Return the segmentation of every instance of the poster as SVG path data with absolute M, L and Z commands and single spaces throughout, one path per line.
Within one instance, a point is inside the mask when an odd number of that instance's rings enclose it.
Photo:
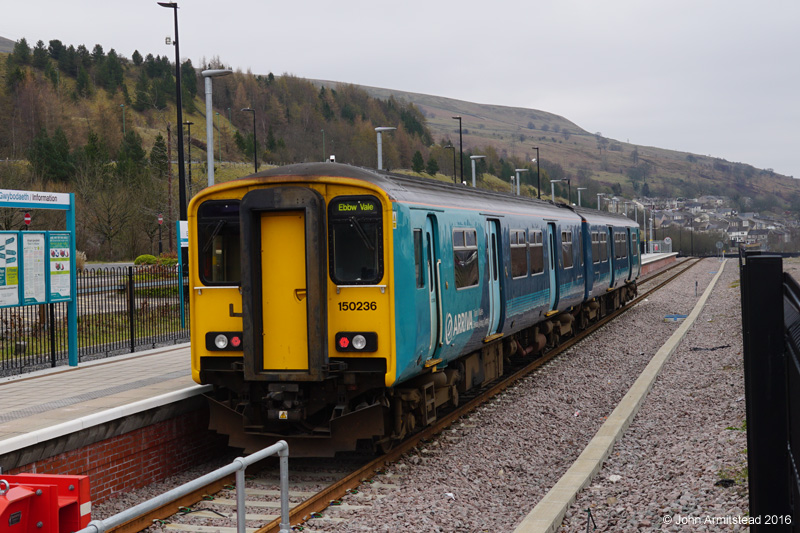
M 14 233 L 0 233 L 0 307 L 11 306 L 16 306 L 20 304 L 19 295 L 19 240 L 18 235 L 15 231 Z
M 70 234 L 66 233 L 49 232 L 49 241 L 50 287 L 50 302 L 69 300 L 71 299 L 70 252 Z
M 24 266 L 23 271 L 23 305 L 46 303 L 46 291 L 45 262 L 46 248 L 45 237 L 44 233 L 25 232 L 21 233 L 23 261 Z

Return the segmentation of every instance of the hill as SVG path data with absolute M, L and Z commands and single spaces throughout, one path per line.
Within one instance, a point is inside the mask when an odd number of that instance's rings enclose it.
M 601 191 L 617 193 L 630 198 L 640 195 L 662 197 L 698 197 L 706 194 L 723 195 L 757 210 L 792 209 L 800 213 L 800 180 L 777 174 L 769 169 L 757 169 L 750 165 L 707 156 L 632 144 L 588 132 L 564 117 L 538 110 L 472 103 L 443 97 L 365 86 L 359 86 L 374 98 L 391 98 L 412 103 L 421 111 L 434 138 L 458 142 L 458 123 L 452 116 L 462 116 L 464 148 L 477 153 L 490 147 L 503 157 L 526 162 L 536 155 L 533 146 L 538 146 L 541 162 L 553 178 L 565 177 L 580 185 Z M 318 86 L 337 87 L 337 81 L 313 80 Z

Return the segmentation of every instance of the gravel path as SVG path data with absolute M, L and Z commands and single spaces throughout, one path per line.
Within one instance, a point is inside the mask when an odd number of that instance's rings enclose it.
M 652 357 L 677 328 L 677 323 L 663 320 L 667 314 L 688 314 L 721 264 L 714 258 L 695 265 L 691 271 L 596 334 L 559 357 L 387 469 L 386 473 L 361 486 L 358 491 L 304 525 L 307 533 L 368 531 L 389 532 L 424 531 L 468 532 L 513 530 L 574 461 Z M 578 510 L 592 507 L 597 525 L 606 530 L 625 531 L 643 528 L 658 527 L 665 511 L 706 513 L 712 507 L 706 502 L 712 495 L 720 512 L 743 514 L 746 510 L 746 488 L 736 485 L 730 489 L 713 486 L 722 477 L 740 482 L 745 434 L 725 427 L 741 427 L 744 416 L 741 361 L 741 326 L 739 318 L 738 268 L 735 260 L 729 261 L 705 312 L 672 359 L 694 367 L 679 375 L 670 361 L 650 396 L 659 393 L 656 409 L 647 402 L 628 431 L 646 429 L 632 445 L 624 437 L 593 486 L 581 495 L 563 530 L 585 531 L 586 513 Z M 710 385 L 691 386 L 694 374 L 710 374 Z M 729 343 L 732 348 L 688 352 L 688 347 L 713 348 Z M 106 506 L 97 506 L 92 516 L 105 518 Z M 623 476 L 615 483 L 606 480 L 613 475 Z M 146 490 L 132 499 L 150 497 Z M 730 351 L 732 360 L 720 359 Z M 620 466 L 609 469 L 619 459 Z M 704 417 L 693 417 L 696 410 Z
M 599 531 L 625 531 L 650 530 L 681 531 L 689 527 L 694 531 L 740 530 L 746 527 L 732 523 L 745 516 L 748 510 L 745 410 L 738 263 L 730 260 L 713 293 L 691 331 L 666 365 L 637 416 L 590 487 L 580 493 L 562 525 L 562 531 L 586 531 L 587 509 L 591 512 Z

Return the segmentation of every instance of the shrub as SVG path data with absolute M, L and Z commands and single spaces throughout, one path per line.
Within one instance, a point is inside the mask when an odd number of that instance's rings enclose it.
M 157 259 L 155 256 L 148 254 L 144 254 L 137 257 L 134 262 L 135 265 L 152 265 L 157 264 Z
M 87 259 L 86 253 L 82 251 L 76 251 L 75 261 L 77 270 L 83 270 L 85 267 Z

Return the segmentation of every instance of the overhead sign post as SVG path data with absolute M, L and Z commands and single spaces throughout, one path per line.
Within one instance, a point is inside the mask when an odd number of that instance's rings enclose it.
M 75 202 L 73 193 L 54 193 L 0 189 L 0 207 L 26 210 L 24 217 L 26 227 L 30 225 L 31 217 L 28 209 L 48 209 L 66 211 L 66 230 L 50 231 L 0 232 L 0 307 L 63 302 L 67 302 L 68 344 L 68 360 L 70 366 L 78 366 L 76 271 L 75 264 Z

